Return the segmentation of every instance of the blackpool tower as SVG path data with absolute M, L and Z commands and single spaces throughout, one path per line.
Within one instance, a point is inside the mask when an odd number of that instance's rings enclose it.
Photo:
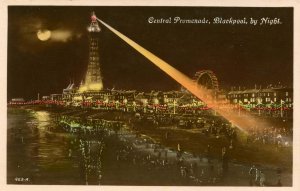
M 94 91 L 98 91 L 103 89 L 103 86 L 101 73 L 100 69 L 99 50 L 99 34 L 101 30 L 97 21 L 97 18 L 94 12 L 92 12 L 91 17 L 91 22 L 87 29 L 89 33 L 89 57 L 87 70 L 84 81 L 80 86 L 79 88 L 79 92 Z

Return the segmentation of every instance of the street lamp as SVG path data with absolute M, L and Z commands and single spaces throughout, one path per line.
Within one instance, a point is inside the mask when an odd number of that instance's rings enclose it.
M 176 113 L 176 103 L 177 105 L 176 99 L 174 99 L 173 104 L 173 112 L 174 116 Z
M 281 118 L 283 118 L 283 104 L 285 103 L 281 98 L 280 103 L 280 110 Z
M 137 102 L 133 101 L 133 107 L 134 113 L 136 110 L 136 103 Z
M 127 113 L 127 104 L 128 100 L 125 98 L 123 101 L 123 102 L 125 105 L 125 110 Z
M 147 111 L 148 101 L 146 98 L 143 103 L 144 103 L 144 113 L 148 112 Z
M 117 111 L 119 107 L 119 102 L 118 99 L 115 103 L 116 107 Z
M 106 111 L 108 109 L 107 105 L 109 101 L 107 97 L 104 102 L 105 103 Z
M 157 106 L 159 103 L 158 99 L 156 97 L 154 100 L 155 110 L 156 113 L 157 111 Z

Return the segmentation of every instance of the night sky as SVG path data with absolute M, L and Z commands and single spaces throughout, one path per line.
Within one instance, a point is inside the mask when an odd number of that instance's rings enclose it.
M 8 98 L 21 97 L 28 99 L 36 98 L 38 91 L 41 95 L 48 95 L 52 93 L 61 93 L 63 88 L 67 87 L 71 78 L 77 85 L 84 78 L 88 61 L 88 40 L 86 28 L 90 21 L 90 12 L 95 11 L 97 17 L 101 19 L 173 66 L 185 74 L 191 77 L 199 70 L 208 69 L 214 71 L 218 78 L 221 88 L 227 88 L 231 86 L 252 87 L 259 85 L 275 84 L 280 83 L 291 86 L 293 82 L 293 8 L 232 8 L 210 7 L 67 7 L 49 6 L 45 7 L 9 6 L 8 12 Z M 181 88 L 177 83 L 105 27 L 101 25 L 102 30 L 100 37 L 100 61 L 104 84 L 104 88 L 127 89 L 134 89 L 142 91 L 159 90 L 175 90 Z M 162 18 L 177 17 L 190 19 L 197 18 L 206 18 L 211 20 L 215 17 L 232 18 L 251 18 L 260 19 L 261 17 L 280 18 L 283 24 L 270 26 L 198 24 L 148 24 L 148 17 Z M 59 30 L 66 31 L 70 34 L 67 39 L 42 41 L 38 40 L 36 34 L 39 29 Z

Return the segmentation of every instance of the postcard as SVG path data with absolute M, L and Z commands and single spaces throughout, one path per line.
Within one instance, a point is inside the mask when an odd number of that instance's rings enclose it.
M 299 172 L 296 165 L 298 153 L 296 149 L 299 141 L 297 135 L 295 102 L 297 97 L 295 72 L 298 68 L 295 64 L 295 25 L 297 10 L 296 4 L 250 4 L 203 4 L 199 2 L 166 4 L 136 3 L 100 3 L 79 1 L 69 2 L 26 2 L 3 3 L 4 36 L 6 41 L 3 46 L 5 82 L 3 117 L 4 155 L 3 172 L 3 190 L 26 189 L 115 189 L 125 188 L 142 189 L 216 189 L 269 187 L 276 189 L 297 189 L 295 178 Z

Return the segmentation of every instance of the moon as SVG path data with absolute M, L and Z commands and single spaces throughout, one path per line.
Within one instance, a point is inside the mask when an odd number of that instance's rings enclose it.
M 51 31 L 49 30 L 38 30 L 37 34 L 37 38 L 42 41 L 46 41 L 50 39 L 51 35 Z

